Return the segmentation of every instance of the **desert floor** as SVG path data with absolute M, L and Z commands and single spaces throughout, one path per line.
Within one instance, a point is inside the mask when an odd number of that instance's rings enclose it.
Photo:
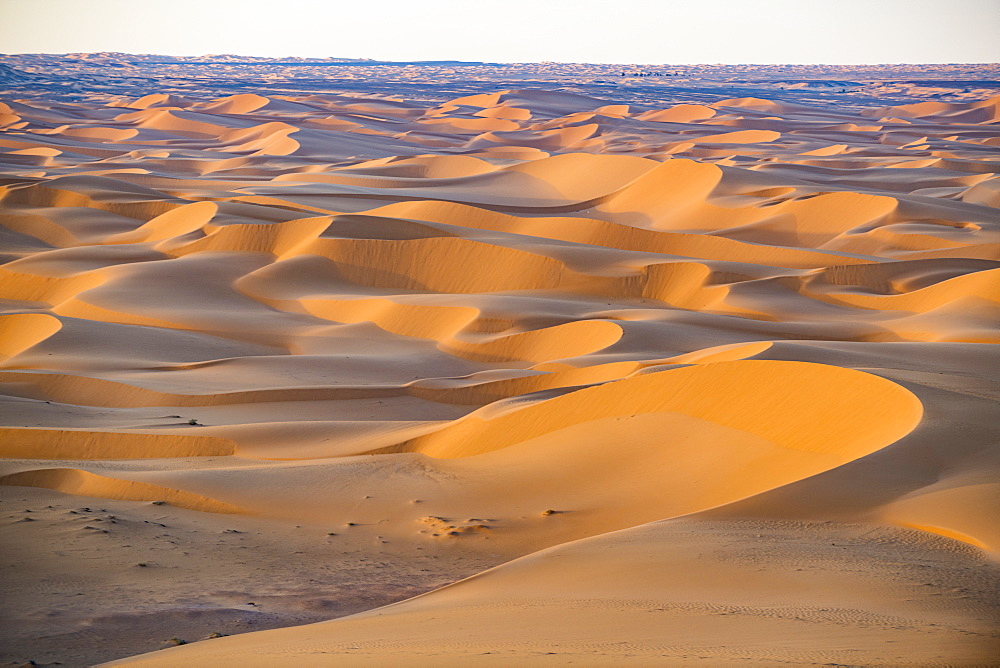
M 996 663 L 1000 652 L 1000 364 L 1000 85 L 926 69 L 907 79 L 794 79 L 779 71 L 746 96 L 748 84 L 646 83 L 596 81 L 586 68 L 527 88 L 422 80 L 409 98 L 382 79 L 301 92 L 233 93 L 166 65 L 162 88 L 91 81 L 84 63 L 62 63 L 47 98 L 29 59 L 0 71 L 0 299 L 0 662 L 71 666 L 480 665 L 968 665 Z

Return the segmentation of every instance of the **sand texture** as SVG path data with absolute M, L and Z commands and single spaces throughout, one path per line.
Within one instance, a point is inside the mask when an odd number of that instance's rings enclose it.
M 1000 97 L 850 106 L 742 96 L 644 105 L 559 90 L 482 88 L 478 93 L 440 100 L 345 94 L 191 96 L 179 91 L 70 100 L 12 99 L 0 104 L 0 521 L 4 531 L 2 661 L 143 666 L 410 665 L 966 665 L 995 663 L 1000 649 L 1000 423 L 997 409 L 1000 326 Z

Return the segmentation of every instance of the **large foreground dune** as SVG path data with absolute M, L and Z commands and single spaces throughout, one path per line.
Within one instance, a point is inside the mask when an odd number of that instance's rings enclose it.
M 10 101 L 1 105 L 0 266 L 0 497 L 5 537 L 3 660 L 150 666 L 646 664 L 986 665 L 1000 656 L 1000 461 L 996 374 L 1000 336 L 999 99 L 888 105 L 858 110 L 738 97 L 702 104 L 628 105 L 550 89 L 489 91 L 433 103 L 375 96 L 239 94 L 211 100 L 167 93 L 78 102 Z

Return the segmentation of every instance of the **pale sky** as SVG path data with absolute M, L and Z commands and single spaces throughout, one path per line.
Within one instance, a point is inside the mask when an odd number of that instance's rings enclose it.
M 923 63 L 1000 61 L 1000 0 L 114 0 L 0 0 L 0 53 L 62 53 L 112 51 L 180 55 L 224 54 L 422 60 L 445 59 L 502 62 L 702 63 Z

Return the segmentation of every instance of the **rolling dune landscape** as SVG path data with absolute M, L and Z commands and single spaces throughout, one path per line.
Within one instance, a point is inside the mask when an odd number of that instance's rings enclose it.
M 1000 384 L 1000 83 L 996 66 L 865 69 L 674 67 L 657 72 L 619 66 L 302 63 L 93 55 L 2 58 L 0 115 L 0 518 L 4 535 L 0 659 L 13 665 L 242 666 L 315 665 L 997 665 L 1000 654 Z

